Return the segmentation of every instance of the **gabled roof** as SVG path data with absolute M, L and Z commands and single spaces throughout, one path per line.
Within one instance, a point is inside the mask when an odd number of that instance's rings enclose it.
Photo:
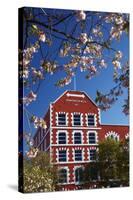
M 66 96 L 70 96 L 73 97 L 71 96 L 75 97 L 79 97 L 84 98 L 85 95 L 90 101 L 91 101 L 94 106 L 98 107 L 94 101 L 88 96 L 86 92 L 82 91 L 68 90 L 67 90 L 59 96 L 53 103 L 55 103 L 60 99 L 66 94 L 69 94 Z

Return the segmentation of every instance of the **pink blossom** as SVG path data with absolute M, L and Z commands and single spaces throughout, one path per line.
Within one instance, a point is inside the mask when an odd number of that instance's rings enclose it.
M 28 95 L 27 97 L 23 97 L 23 103 L 27 105 L 29 105 L 31 102 L 36 100 L 37 95 L 31 91 Z
M 39 79 L 43 79 L 43 74 L 41 70 L 37 70 L 34 68 L 32 68 L 32 72 L 33 76 L 39 78 Z
M 122 34 L 122 30 L 118 27 L 112 27 L 110 33 L 112 39 L 117 38 L 115 39 L 120 39 L 120 37 Z
M 123 52 L 120 51 L 116 52 L 115 57 L 118 61 L 120 59 L 122 58 L 122 53 Z
M 115 22 L 118 26 L 119 25 L 123 23 L 123 17 L 121 16 L 119 16 L 115 18 Z
M 96 67 L 93 65 L 91 66 L 88 67 L 88 68 L 91 72 L 96 73 L 97 71 Z
M 36 148 L 31 148 L 27 153 L 27 157 L 30 158 L 35 158 L 37 155 L 39 150 Z
M 84 51 L 85 55 L 87 53 L 90 53 L 90 47 L 86 46 L 85 50 Z
M 28 69 L 24 69 L 22 72 L 22 75 L 21 76 L 26 79 L 29 77 L 29 70 Z
M 42 31 L 39 35 L 39 40 L 43 42 L 47 41 L 46 40 L 46 36 Z
M 83 56 L 82 55 L 80 62 L 84 65 L 89 64 L 93 64 L 93 59 L 91 57 Z
M 81 43 L 85 44 L 88 40 L 88 38 L 87 33 L 81 33 L 80 38 L 79 38 L 81 42 Z
M 115 68 L 118 69 L 118 68 L 121 69 L 121 63 L 117 60 L 113 60 L 113 62 L 112 62 Z
M 33 91 L 31 91 L 28 96 L 28 97 L 31 101 L 35 101 L 37 96 Z
M 77 21 L 81 21 L 86 19 L 86 14 L 82 9 L 81 11 L 77 11 L 76 13 Z
M 34 127 L 37 128 L 42 127 L 40 128 L 46 129 L 47 127 L 46 122 L 41 118 L 36 117 L 34 116 L 33 120 L 32 118 L 34 125 Z
M 100 62 L 100 66 L 106 68 L 107 66 L 107 64 L 106 64 L 104 59 L 103 58 Z

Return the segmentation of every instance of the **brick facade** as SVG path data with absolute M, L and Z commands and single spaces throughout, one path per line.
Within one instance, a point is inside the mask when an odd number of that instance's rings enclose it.
M 61 172 L 66 174 L 66 180 L 60 184 L 62 190 L 73 190 L 79 188 L 78 175 L 78 170 L 83 169 L 85 164 L 91 162 L 93 156 L 92 153 L 96 150 L 98 146 L 98 142 L 108 137 L 112 137 L 118 140 L 123 140 L 129 136 L 129 127 L 125 125 L 107 125 L 101 124 L 100 110 L 97 106 L 88 96 L 85 92 L 75 91 L 65 91 L 55 102 L 51 103 L 47 113 L 44 118 L 47 124 L 47 129 L 45 130 L 38 129 L 34 137 L 35 145 L 38 148 L 43 151 L 49 152 L 52 163 L 58 166 L 60 170 L 63 169 L 65 170 Z

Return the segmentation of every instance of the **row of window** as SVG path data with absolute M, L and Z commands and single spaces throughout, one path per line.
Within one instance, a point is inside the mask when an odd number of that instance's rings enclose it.
M 75 184 L 79 184 L 84 182 L 85 179 L 84 179 L 86 176 L 86 171 L 89 176 L 90 180 L 98 180 L 98 171 L 97 167 L 92 166 L 90 167 L 89 167 L 87 171 L 82 167 L 78 167 L 75 169 L 73 175 L 74 173 L 73 181 L 74 179 Z M 69 174 L 68 173 L 68 168 L 63 168 L 59 170 L 58 175 L 58 182 L 61 184 L 68 183 L 69 179 L 68 181 Z
M 59 150 L 58 161 L 61 162 L 67 162 L 67 151 L 65 150 Z M 75 150 L 74 155 L 74 160 L 77 161 L 83 161 L 82 152 L 82 150 Z M 89 159 L 90 161 L 94 161 L 96 157 L 96 149 L 90 149 L 89 152 Z
M 65 126 L 67 125 L 66 120 L 66 114 L 64 113 L 58 113 L 58 125 L 62 126 L 66 125 Z M 82 125 L 81 122 L 81 114 L 73 114 L 73 125 L 76 126 L 81 126 Z M 87 125 L 90 126 L 95 126 L 95 115 L 89 114 L 87 116 Z
M 66 132 L 62 132 L 64 131 L 58 133 L 58 144 L 67 144 L 67 137 Z M 74 139 L 74 144 L 82 144 L 82 133 L 77 131 L 78 132 L 74 132 L 74 137 L 73 135 Z M 88 138 L 89 144 L 96 144 L 96 133 L 94 132 L 89 132 L 88 134 Z
M 68 182 L 67 177 L 67 169 L 63 168 L 64 169 L 60 169 L 58 173 L 58 182 L 62 184 L 67 183 Z M 83 180 L 83 169 L 84 168 L 80 167 L 76 169 L 75 172 L 75 182 L 78 183 L 82 182 Z

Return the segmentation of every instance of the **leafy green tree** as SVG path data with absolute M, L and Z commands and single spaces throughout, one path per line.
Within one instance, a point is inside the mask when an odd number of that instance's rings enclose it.
M 101 179 L 108 181 L 110 180 L 108 179 L 112 179 L 117 178 L 117 168 L 116 163 L 117 155 L 119 152 L 119 142 L 117 142 L 111 139 L 107 139 L 109 140 L 104 141 L 99 144 L 99 151 L 98 155 L 99 159 L 100 173 Z
M 116 141 L 110 138 L 103 141 L 99 143 L 98 151 L 97 152 L 95 161 L 88 164 L 85 168 L 85 174 L 84 172 L 85 178 L 84 177 L 85 183 L 96 182 L 97 180 L 98 187 L 102 186 L 106 187 L 108 186 L 112 187 L 116 185 L 116 186 L 125 185 L 129 185 L 129 140 L 121 141 Z
M 56 183 L 57 177 L 56 168 L 52 166 L 51 165 L 49 161 L 49 155 L 43 152 L 39 152 L 37 156 L 35 158 L 27 159 L 25 157 L 24 162 L 24 182 L 23 188 L 24 186 L 24 192 L 30 193 L 31 192 L 44 192 L 55 191 L 56 189 Z
M 124 184 L 127 185 L 129 184 L 129 139 L 126 140 L 120 144 L 120 150 L 118 155 L 117 156 L 117 166 L 119 170 L 118 171 L 118 177 L 119 177 L 121 181 L 123 181 Z

